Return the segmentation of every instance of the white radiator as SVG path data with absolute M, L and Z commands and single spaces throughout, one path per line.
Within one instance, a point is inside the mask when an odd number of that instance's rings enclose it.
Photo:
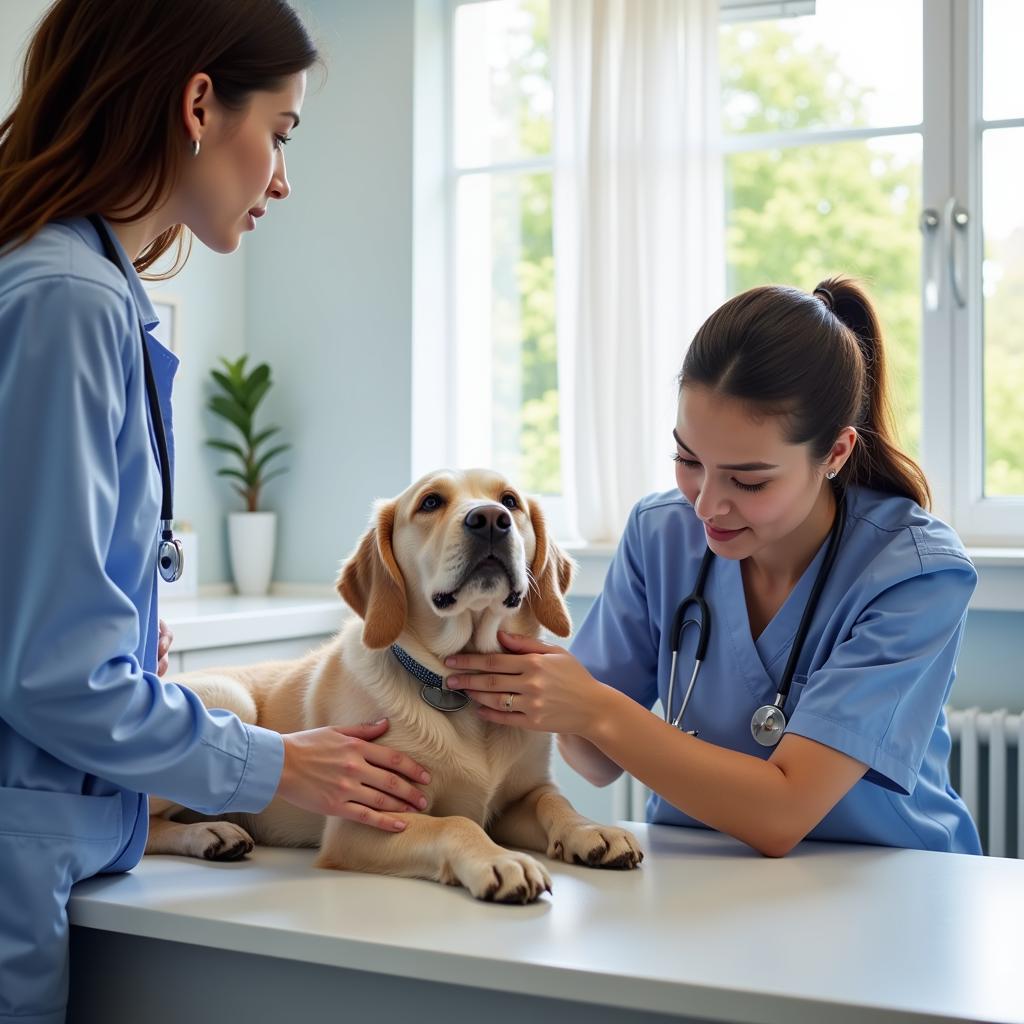
M 953 744 L 951 771 L 953 785 L 963 798 L 980 830 L 985 852 L 993 856 L 1014 856 L 1024 859 L 1024 756 L 1024 714 L 1011 714 L 1006 709 L 984 712 L 975 709 L 957 709 L 946 707 Z M 1010 761 L 1016 762 L 1014 771 Z
M 1024 858 L 1024 714 L 1009 713 L 1006 709 L 987 712 L 946 707 L 953 744 L 951 763 L 951 782 L 964 800 L 979 828 L 985 853 L 992 856 Z M 614 813 L 616 818 L 643 821 L 648 791 L 641 782 L 624 774 L 616 784 L 614 791 Z

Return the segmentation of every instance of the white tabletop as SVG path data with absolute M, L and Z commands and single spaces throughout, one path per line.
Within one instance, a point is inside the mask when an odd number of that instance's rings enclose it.
M 386 974 L 712 1019 L 763 1022 L 957 1020 L 1024 1021 L 1022 914 L 1024 910 L 1024 862 L 871 847 L 805 842 L 784 860 L 764 859 L 728 837 L 696 830 L 632 824 L 648 854 L 639 871 L 618 873 L 550 863 L 554 894 L 529 907 L 501 906 L 474 901 L 464 890 L 421 881 L 313 869 L 313 851 L 258 848 L 249 861 L 225 865 L 168 857 L 147 858 L 131 874 L 94 879 L 75 887 L 70 916 L 75 925 Z

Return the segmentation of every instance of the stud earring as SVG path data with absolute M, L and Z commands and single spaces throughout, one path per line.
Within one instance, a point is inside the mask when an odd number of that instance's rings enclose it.
M 837 476 L 837 472 L 834 470 L 830 470 L 826 475 L 828 480 L 833 480 Z
M 200 143 L 199 139 L 194 139 L 192 142 L 192 149 L 193 157 L 198 157 L 200 150 Z

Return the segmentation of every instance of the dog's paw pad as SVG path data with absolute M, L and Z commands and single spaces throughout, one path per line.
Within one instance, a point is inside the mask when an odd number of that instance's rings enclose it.
M 503 851 L 487 862 L 466 865 L 463 875 L 463 882 L 475 898 L 491 902 L 524 904 L 536 901 L 542 892 L 551 892 L 551 879 L 540 863 L 527 854 L 510 851 Z
M 194 824 L 193 846 L 196 856 L 207 860 L 224 862 L 242 859 L 252 851 L 255 844 L 249 834 L 239 827 L 229 822 L 211 822 Z
M 617 870 L 630 870 L 636 868 L 643 859 L 643 853 L 636 838 L 625 830 L 616 827 L 588 824 L 571 827 L 549 844 L 549 856 L 577 865 Z

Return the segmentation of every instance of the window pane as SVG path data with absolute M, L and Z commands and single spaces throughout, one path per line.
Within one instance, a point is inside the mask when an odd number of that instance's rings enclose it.
M 492 0 L 457 7 L 454 30 L 454 105 L 455 159 L 457 167 L 475 166 L 550 154 L 552 95 L 549 67 L 548 0 Z
M 723 131 L 727 133 L 772 132 L 821 128 L 884 127 L 919 124 L 922 119 L 922 0 L 818 0 L 814 16 L 724 24 L 720 29 Z
M 469 175 L 459 181 L 456 297 L 459 362 L 463 368 L 477 363 L 476 380 L 467 378 L 460 390 L 477 409 L 460 424 L 460 451 L 486 453 L 485 460 L 529 492 L 561 494 L 557 364 L 551 206 L 552 190 L 550 173 Z M 482 429 L 490 432 L 490 445 L 481 445 L 472 437 Z M 481 346 L 489 346 L 487 359 L 479 359 Z
M 1024 164 L 1024 128 L 987 131 L 983 136 L 984 322 L 985 490 L 986 496 L 1024 496 L 1024 417 L 1022 399 L 1024 395 L 1024 196 L 1020 189 L 1020 169 Z
M 1018 0 L 984 0 L 983 112 L 985 120 L 1024 117 L 1024 89 L 1021 84 L 1020 52 L 1024 34 L 1024 5 Z
M 736 153 L 726 161 L 728 289 L 731 295 L 766 282 L 786 284 L 809 290 L 830 274 L 846 273 L 862 279 L 876 303 L 884 330 L 901 441 L 910 455 L 918 451 L 920 432 L 920 243 L 916 217 L 920 208 L 921 138 L 916 135 L 873 140 Z

